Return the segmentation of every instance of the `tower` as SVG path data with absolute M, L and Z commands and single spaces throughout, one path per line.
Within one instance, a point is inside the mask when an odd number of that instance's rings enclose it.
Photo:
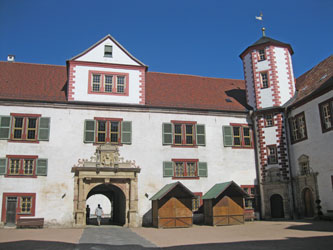
M 287 218 L 291 217 L 292 212 L 291 189 L 288 156 L 288 147 L 285 127 L 286 123 L 285 110 L 284 105 L 294 96 L 295 88 L 295 81 L 293 73 L 291 57 L 293 51 L 290 45 L 265 36 L 265 28 L 262 28 L 263 32 L 263 36 L 257 41 L 242 52 L 240 56 L 243 62 L 244 73 L 246 85 L 246 92 L 247 102 L 253 109 L 252 117 L 254 126 L 254 130 L 256 138 L 257 168 L 261 197 L 261 211 L 263 218 Z

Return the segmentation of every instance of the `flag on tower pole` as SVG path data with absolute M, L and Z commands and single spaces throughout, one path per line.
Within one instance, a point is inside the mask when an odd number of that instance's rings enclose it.
M 261 11 L 259 16 L 255 16 L 256 19 L 262 21 L 263 19 L 263 15 Z

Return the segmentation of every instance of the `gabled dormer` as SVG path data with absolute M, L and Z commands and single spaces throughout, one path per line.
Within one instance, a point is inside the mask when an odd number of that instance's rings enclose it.
M 108 35 L 83 52 L 67 61 L 68 73 L 68 101 L 79 101 L 88 102 L 109 103 L 145 104 L 145 73 L 148 67 L 133 56 L 120 44 L 111 36 Z

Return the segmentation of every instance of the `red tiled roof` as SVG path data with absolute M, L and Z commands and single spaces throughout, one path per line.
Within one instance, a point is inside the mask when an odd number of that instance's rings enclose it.
M 147 72 L 146 77 L 146 105 L 152 106 L 203 109 L 216 110 L 239 111 L 246 111 L 246 100 L 243 80 L 221 79 L 187 75 Z M 66 91 L 67 72 L 65 66 L 44 65 L 13 62 L 0 62 L 0 99 L 15 99 L 45 101 L 57 101 L 66 102 L 65 89 Z
M 294 103 L 299 101 L 303 99 L 311 94 L 320 87 L 328 80 L 333 77 L 333 55 L 332 55 L 327 58 L 311 69 L 296 79 L 296 90 L 298 91 L 296 99 Z
M 50 101 L 66 101 L 65 86 L 67 79 L 67 75 L 66 66 L 60 66 L 36 64 L 12 62 L 0 62 L 0 99 L 16 99 L 27 100 Z
M 212 78 L 188 75 L 172 74 L 165 73 L 147 72 L 146 77 L 146 105 L 165 107 L 178 107 L 200 109 L 218 110 L 237 111 L 246 111 L 245 81 L 241 80 L 214 78 Z

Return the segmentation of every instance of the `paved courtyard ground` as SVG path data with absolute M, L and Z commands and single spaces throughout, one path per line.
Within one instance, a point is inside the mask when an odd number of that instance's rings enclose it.
M 0 229 L 0 249 L 23 249 L 27 250 L 32 249 L 43 249 L 47 250 L 51 249 L 74 250 L 89 249 L 93 250 L 112 249 L 180 249 L 185 250 L 189 249 L 193 250 L 200 249 L 245 249 L 249 250 L 274 249 L 300 249 L 304 250 L 309 249 L 332 249 L 333 243 L 333 221 L 256 221 L 246 223 L 242 225 L 218 227 L 202 226 L 195 226 L 191 228 L 175 229 L 137 228 L 132 229 L 110 226 L 104 226 L 98 227 L 90 226 L 84 229 Z

